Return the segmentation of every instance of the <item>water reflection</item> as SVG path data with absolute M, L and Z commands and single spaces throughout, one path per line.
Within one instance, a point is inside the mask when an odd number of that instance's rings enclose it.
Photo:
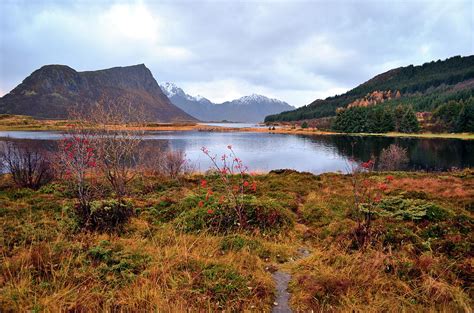
M 200 149 L 204 146 L 218 156 L 228 152 L 227 145 L 232 145 L 239 156 L 252 171 L 267 171 L 279 168 L 288 168 L 316 173 L 336 171 L 346 171 L 348 160 L 352 156 L 359 161 L 366 161 L 373 156 L 378 157 L 383 149 L 394 143 L 407 149 L 410 161 L 408 165 L 409 169 L 440 170 L 445 170 L 453 167 L 462 168 L 474 166 L 474 141 L 468 141 L 453 139 L 388 138 L 384 137 L 336 136 L 289 135 L 279 134 L 239 132 L 146 132 L 144 144 L 185 151 L 187 157 L 197 170 L 204 171 L 211 166 L 210 162 Z M 59 132 L 37 132 L 12 131 L 8 132 L 0 132 L 0 137 L 7 137 L 17 140 L 31 140 L 37 144 L 54 147 L 54 142 L 64 136 Z

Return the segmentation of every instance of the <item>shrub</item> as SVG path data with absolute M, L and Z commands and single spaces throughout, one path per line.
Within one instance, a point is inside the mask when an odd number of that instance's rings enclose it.
M 371 173 L 374 169 L 375 161 L 371 159 L 360 164 L 353 161 L 349 164 L 350 174 L 354 204 L 353 211 L 357 219 L 358 224 L 353 233 L 353 243 L 351 246 L 359 248 L 365 248 L 367 244 L 372 241 L 372 221 L 374 216 L 378 210 L 378 205 L 381 200 L 385 196 L 388 186 L 394 178 L 391 175 L 387 176 L 382 183 L 380 183 L 372 179 L 367 179 L 363 173 Z
M 228 207 L 228 204 L 224 203 L 220 205 L 216 204 L 204 204 L 201 200 L 196 207 L 190 210 L 184 211 L 177 220 L 177 227 L 187 232 L 194 232 L 208 229 L 212 231 L 221 232 L 225 233 L 239 229 L 252 230 L 257 230 L 267 233 L 277 232 L 292 227 L 294 223 L 292 213 L 275 202 L 271 200 L 258 200 L 252 197 L 245 197 L 241 212 L 245 219 L 245 225 L 238 224 L 240 220 L 236 211 Z
M 146 218 L 149 222 L 154 223 L 163 223 L 168 222 L 175 219 L 184 210 L 189 207 L 187 203 L 179 202 L 181 203 L 176 203 L 170 200 L 164 200 L 151 207 L 145 208 L 147 209 L 142 210 L 140 214 Z
M 178 150 L 166 149 L 162 147 L 145 144 L 141 149 L 140 158 L 139 162 L 146 172 L 156 176 L 165 177 L 176 179 L 188 173 L 192 172 L 192 167 L 186 158 L 184 151 Z
M 35 190 L 52 181 L 55 175 L 46 151 L 40 148 L 28 146 L 25 144 L 21 144 L 7 141 L 4 152 L 0 156 L 0 163 L 5 164 L 6 170 L 10 173 L 15 184 L 19 187 L 31 188 Z
M 382 149 L 379 160 L 378 168 L 381 170 L 391 171 L 396 170 L 400 170 L 404 168 L 409 161 L 408 157 L 407 150 L 395 144 L 392 144 L 387 148 Z
M 133 209 L 130 203 L 116 200 L 104 200 L 100 201 L 92 201 L 89 207 L 85 208 L 78 204 L 75 211 L 80 227 L 91 230 L 102 232 L 122 231 L 123 227 L 129 220 L 133 214 Z
M 306 121 L 302 123 L 301 128 L 303 129 L 307 129 L 308 128 L 308 124 Z
M 93 197 L 93 189 L 94 185 L 91 181 L 89 173 L 97 167 L 97 155 L 95 146 L 91 141 L 92 134 L 87 134 L 79 133 L 63 139 L 59 143 L 59 150 L 57 156 L 59 166 L 71 188 L 78 198 L 80 206 L 85 210 L 87 210 Z
M 184 174 L 190 170 L 184 151 L 178 150 L 177 151 L 173 150 L 169 150 L 164 153 L 162 161 L 160 165 L 161 171 L 164 175 L 174 179 Z
M 244 213 L 244 200 L 247 195 L 252 192 L 256 192 L 257 188 L 257 183 L 248 172 L 248 167 L 244 165 L 242 160 L 237 156 L 231 145 L 228 145 L 229 155 L 225 154 L 221 155 L 221 163 L 218 162 L 217 155 L 212 155 L 208 149 L 204 147 L 201 148 L 202 152 L 210 159 L 213 166 L 213 171 L 218 177 L 225 189 L 225 195 L 223 195 L 219 201 L 220 204 L 226 202 L 228 208 L 234 211 L 238 219 L 237 225 L 240 227 L 244 227 L 248 222 Z M 206 202 L 211 199 L 213 192 L 212 188 L 207 189 Z M 207 188 L 207 181 L 202 179 L 200 187 Z
M 440 221 L 445 220 L 450 216 L 449 212 L 434 203 L 418 199 L 405 199 L 396 195 L 395 197 L 388 197 L 382 200 L 378 206 L 381 210 L 376 212 L 378 215 L 392 217 L 397 219 L 410 220 L 417 220 Z

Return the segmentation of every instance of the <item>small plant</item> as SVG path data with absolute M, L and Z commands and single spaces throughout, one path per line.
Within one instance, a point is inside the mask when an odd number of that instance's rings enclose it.
M 301 126 L 302 129 L 307 129 L 308 127 L 308 123 L 305 121 L 304 121 Z
M 20 144 L 12 142 L 6 142 L 5 151 L 0 156 L 0 164 L 5 165 L 6 170 L 10 173 L 15 184 L 19 187 L 30 188 L 36 190 L 52 181 L 55 177 L 55 173 L 53 169 L 49 158 L 47 152 L 43 149 L 28 146 L 24 144 Z
M 354 201 L 354 207 L 357 218 L 358 225 L 354 232 L 355 242 L 354 242 L 358 248 L 365 248 L 372 240 L 372 222 L 379 209 L 378 205 L 384 196 L 389 184 L 393 180 L 393 176 L 388 175 L 382 183 L 367 178 L 365 174 L 373 172 L 375 163 L 373 159 L 359 164 L 353 161 L 351 165 L 350 174 L 352 186 L 352 190 Z
M 207 148 L 204 147 L 201 149 L 205 155 L 209 157 L 214 167 L 215 172 L 223 184 L 225 191 L 225 195 L 221 196 L 218 201 L 221 205 L 225 204 L 234 210 L 238 218 L 238 223 L 239 227 L 244 228 L 248 222 L 244 210 L 244 200 L 246 193 L 255 192 L 257 188 L 257 184 L 255 180 L 251 180 L 252 176 L 248 175 L 248 167 L 244 165 L 241 159 L 237 157 L 231 145 L 226 146 L 230 152 L 229 155 L 225 154 L 221 156 L 221 164 L 218 163 L 216 155 L 212 156 Z M 207 189 L 206 197 L 206 201 L 210 201 L 213 194 L 212 188 L 207 188 L 207 181 L 202 179 L 201 184 L 202 189 Z M 204 206 L 204 201 L 201 206 Z
M 75 213 L 78 215 L 81 227 L 88 229 L 101 232 L 114 232 L 123 230 L 123 226 L 129 221 L 133 214 L 133 208 L 131 204 L 123 201 L 113 200 L 104 200 L 100 201 L 91 201 L 88 214 L 82 216 L 83 210 L 79 210 Z
M 66 179 L 72 186 L 75 191 L 79 201 L 79 205 L 83 210 L 88 211 L 89 204 L 92 198 L 92 185 L 88 176 L 91 171 L 97 167 L 97 163 L 96 150 L 89 137 L 79 134 L 75 134 L 71 136 L 64 138 L 59 144 L 58 160 L 59 166 Z

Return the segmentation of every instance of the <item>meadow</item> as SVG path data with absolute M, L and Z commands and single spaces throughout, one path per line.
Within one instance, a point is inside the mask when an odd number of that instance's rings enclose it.
M 89 177 L 102 193 L 89 204 L 96 216 L 85 224 L 76 211 L 78 200 L 74 185 L 64 177 L 59 177 L 35 190 L 16 186 L 9 174 L 2 174 L 0 188 L 1 257 L 0 268 L 0 312 L 32 311 L 235 311 L 239 310 L 270 311 L 274 304 L 276 293 L 272 273 L 278 271 L 290 273 L 290 306 L 295 311 L 362 311 L 366 312 L 433 311 L 469 312 L 473 305 L 474 171 L 467 170 L 437 173 L 411 172 L 381 172 L 363 171 L 347 175 L 332 173 L 316 175 L 288 170 L 279 170 L 264 174 L 226 175 L 227 183 L 219 173 L 187 174 L 171 178 L 142 172 L 131 181 L 126 194 L 118 200 L 114 191 L 102 176 Z M 118 216 L 117 201 L 127 207 L 128 216 Z M 235 195 L 241 197 L 234 201 L 230 187 L 244 182 Z M 361 236 L 361 226 L 366 225 L 370 216 L 370 229 Z M 376 194 L 372 200 L 364 201 L 364 194 Z M 353 190 L 358 181 L 363 194 Z

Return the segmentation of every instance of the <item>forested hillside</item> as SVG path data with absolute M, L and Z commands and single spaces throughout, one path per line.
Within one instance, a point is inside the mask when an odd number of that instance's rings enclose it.
M 267 116 L 265 122 L 294 121 L 324 117 L 336 115 L 336 108 L 343 108 L 375 91 L 389 91 L 393 93 L 400 92 L 400 96 L 384 101 L 384 105 L 410 105 L 416 112 L 431 111 L 451 100 L 459 101 L 465 100 L 474 95 L 474 56 L 461 57 L 456 56 L 443 61 L 439 60 L 426 63 L 420 66 L 411 66 L 397 68 L 378 75 L 344 94 L 331 97 L 321 100 L 317 100 L 310 104 L 292 111 L 283 112 L 279 114 Z

